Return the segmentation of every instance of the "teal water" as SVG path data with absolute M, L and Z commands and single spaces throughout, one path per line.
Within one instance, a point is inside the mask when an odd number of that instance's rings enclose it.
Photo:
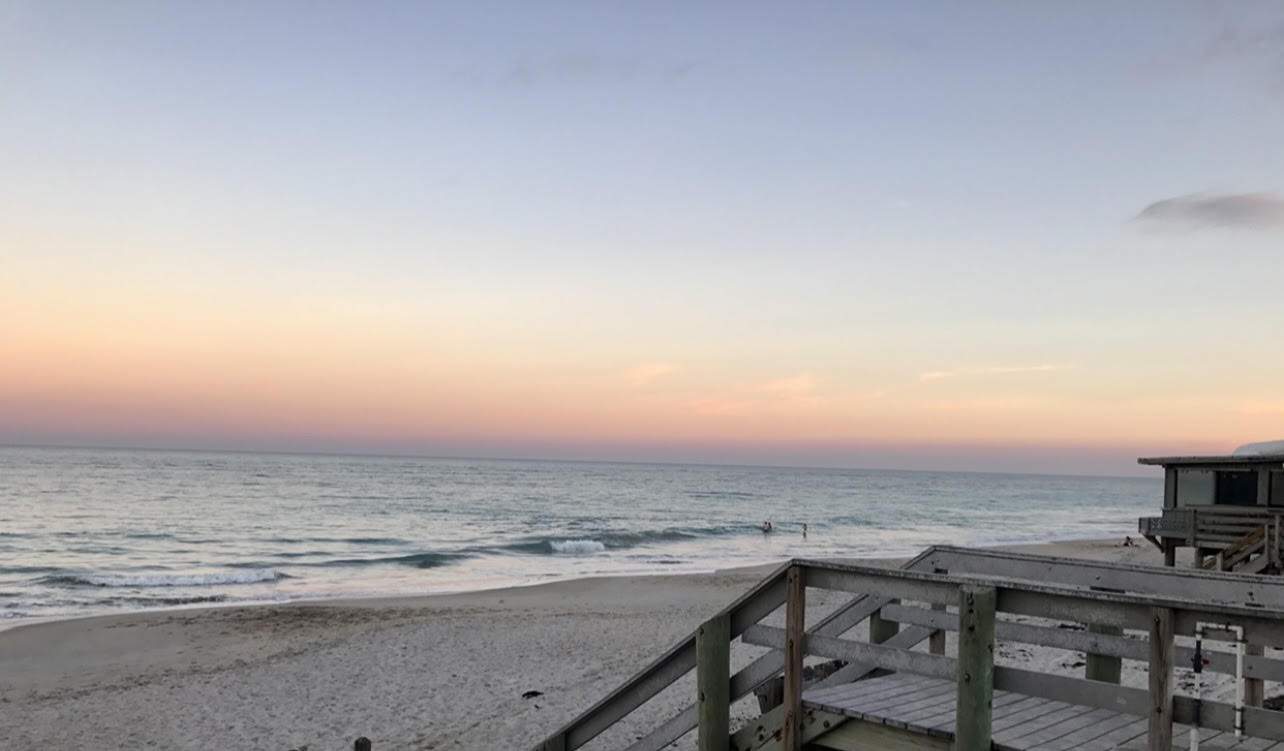
M 1134 531 L 1137 517 L 1155 511 L 1162 497 L 1161 480 L 930 472 L 105 450 L 0 448 L 0 619 L 74 615 L 195 604 L 448 592 L 594 575 L 692 571 L 776 561 L 793 556 L 904 556 L 935 543 L 971 545 L 1035 542 L 1055 539 L 1121 537 Z M 764 536 L 758 526 L 771 519 L 777 532 Z

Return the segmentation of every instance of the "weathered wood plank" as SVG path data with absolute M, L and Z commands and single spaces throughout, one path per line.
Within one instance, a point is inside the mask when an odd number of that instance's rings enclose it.
M 581 714 L 550 736 L 550 738 L 563 738 L 568 751 L 580 748 L 602 732 L 690 671 L 695 667 L 695 634 L 692 633 Z M 787 566 L 781 566 L 758 585 L 737 599 L 723 611 L 732 615 L 732 637 L 739 635 L 747 623 L 755 623 L 783 604 L 785 586 L 784 577 Z
M 884 645 L 873 645 L 861 642 L 809 634 L 804 640 L 806 654 L 861 663 L 898 672 L 907 672 L 932 677 L 952 679 L 955 675 L 955 660 L 951 658 L 904 650 Z M 742 637 L 746 644 L 783 649 L 785 642 L 785 630 L 778 628 L 759 625 L 747 629 Z
M 849 662 L 849 663 L 818 683 L 819 687 L 854 681 L 865 677 L 874 670 L 875 666 L 859 662 Z M 882 645 L 899 649 L 911 649 L 929 637 L 931 632 L 926 629 L 918 627 L 913 627 L 903 630 Z
M 1042 728 L 1027 727 L 1027 732 L 1018 735 L 1014 729 L 1011 735 L 999 740 L 1006 745 L 1033 748 L 1058 738 L 1062 738 L 1085 728 L 1094 728 L 1106 721 L 1119 717 L 1118 712 L 1101 709 L 1089 709 L 1074 716 L 1047 724 Z
M 1120 684 L 1122 669 L 1122 661 L 1120 657 L 1091 651 L 1085 651 L 1085 679 Z M 1120 627 L 1094 624 L 1088 624 L 1088 633 L 1095 634 L 1121 636 L 1123 632 Z
M 786 608 L 784 686 L 782 741 L 782 751 L 801 751 L 803 743 L 801 721 L 802 695 L 802 677 L 804 653 L 806 586 L 807 570 L 800 566 L 791 566 L 787 573 Z
M 1085 727 L 1067 733 L 1057 738 L 1044 741 L 1033 747 L 1039 751 L 1068 751 L 1085 747 L 1097 740 L 1128 726 L 1136 726 L 1138 731 L 1128 738 L 1145 731 L 1146 722 L 1132 715 L 1112 713 L 1110 717 Z M 1110 710 L 1103 709 L 1097 711 L 1110 712 Z
M 730 619 L 728 614 L 723 613 L 707 621 L 698 628 L 696 636 L 697 667 L 698 751 L 727 751 L 730 732 Z
M 993 587 L 966 585 L 960 588 L 959 603 L 960 632 L 956 673 L 958 686 L 955 748 L 959 751 L 989 751 L 991 747 L 991 703 L 993 694 L 996 591 Z
M 976 574 L 1084 587 L 1105 586 L 1130 592 L 1181 597 L 1203 602 L 1238 603 L 1284 610 L 1284 582 L 1275 577 L 1245 577 L 1226 573 L 1177 571 L 1159 567 L 1034 555 L 1022 553 L 938 546 L 921 562 L 921 566 L 948 570 L 955 574 Z
M 879 724 L 857 720 L 852 720 L 841 725 L 812 741 L 811 746 L 820 749 L 830 749 L 834 751 L 867 751 L 872 748 L 882 751 L 949 751 L 950 743 L 947 739 L 924 735 Z
M 944 655 L 946 650 L 946 630 L 939 628 L 932 632 L 929 643 L 929 653 L 937 655 Z M 942 613 L 946 612 L 946 606 L 940 603 L 931 605 L 931 608 Z
M 1104 655 L 1120 658 L 1147 661 L 1149 653 L 1147 642 L 1139 639 L 1094 632 L 1107 630 L 1108 626 L 1084 631 L 1006 621 L 996 623 L 996 638 L 1000 641 L 1017 642 Z M 955 619 L 925 608 L 901 605 L 884 608 L 885 617 L 897 619 L 903 624 L 915 624 L 926 628 L 956 630 L 957 624 Z M 1244 661 L 1245 675 L 1251 678 L 1284 682 L 1284 660 L 1257 654 L 1249 654 Z M 1235 657 L 1232 653 L 1206 650 L 1203 654 L 1207 662 L 1204 670 L 1231 675 L 1235 674 Z M 1195 652 L 1191 647 L 1179 646 L 1175 648 L 1175 665 L 1188 665 Z
M 1173 690 L 1172 679 L 1173 669 L 1174 623 L 1173 610 L 1166 608 L 1153 608 L 1150 632 L 1149 688 L 1150 702 L 1150 712 L 1148 717 L 1147 748 L 1151 751 L 1170 751 L 1173 739 Z
M 994 742 L 1003 746 L 1024 748 L 1021 739 L 1066 721 L 1073 720 L 1096 710 L 1092 708 L 1074 705 L 1069 705 L 1053 711 L 1046 713 L 1022 723 L 996 732 L 994 736 Z

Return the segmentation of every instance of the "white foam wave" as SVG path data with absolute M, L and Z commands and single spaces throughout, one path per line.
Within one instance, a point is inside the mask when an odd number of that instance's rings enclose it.
M 581 539 L 579 540 L 551 541 L 550 546 L 555 553 L 574 555 L 585 555 L 603 552 L 606 550 L 606 546 L 600 541 L 589 539 Z
M 274 581 L 283 577 L 275 570 L 270 568 L 248 569 L 232 572 L 220 572 L 189 574 L 91 575 L 76 577 L 88 585 L 106 587 L 162 587 L 207 586 L 256 583 Z

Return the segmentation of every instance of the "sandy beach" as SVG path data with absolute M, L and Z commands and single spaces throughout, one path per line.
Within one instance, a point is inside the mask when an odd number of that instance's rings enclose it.
M 770 566 L 694 575 L 597 578 L 459 595 L 159 611 L 26 625 L 0 633 L 0 724 L 7 747 L 52 749 L 167 748 L 347 749 L 358 735 L 372 738 L 376 749 L 486 749 L 525 748 L 593 702 L 762 577 Z M 1124 548 L 1113 539 L 1024 546 L 1020 550 L 1066 556 L 1159 564 L 1159 554 L 1148 545 Z M 609 748 L 681 708 L 690 697 L 670 690 L 593 746 Z M 1075 655 L 1051 650 L 1025 650 L 999 658 L 1070 671 L 1078 670 Z M 808 604 L 820 610 L 835 604 L 819 596 Z

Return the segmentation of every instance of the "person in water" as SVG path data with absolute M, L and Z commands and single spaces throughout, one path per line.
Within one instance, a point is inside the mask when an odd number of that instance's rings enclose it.
M 761 526 L 761 531 L 765 534 L 769 534 L 773 532 L 773 527 L 771 521 L 764 521 Z
M 806 539 L 808 534 L 808 523 L 802 523 L 802 535 L 803 539 Z

